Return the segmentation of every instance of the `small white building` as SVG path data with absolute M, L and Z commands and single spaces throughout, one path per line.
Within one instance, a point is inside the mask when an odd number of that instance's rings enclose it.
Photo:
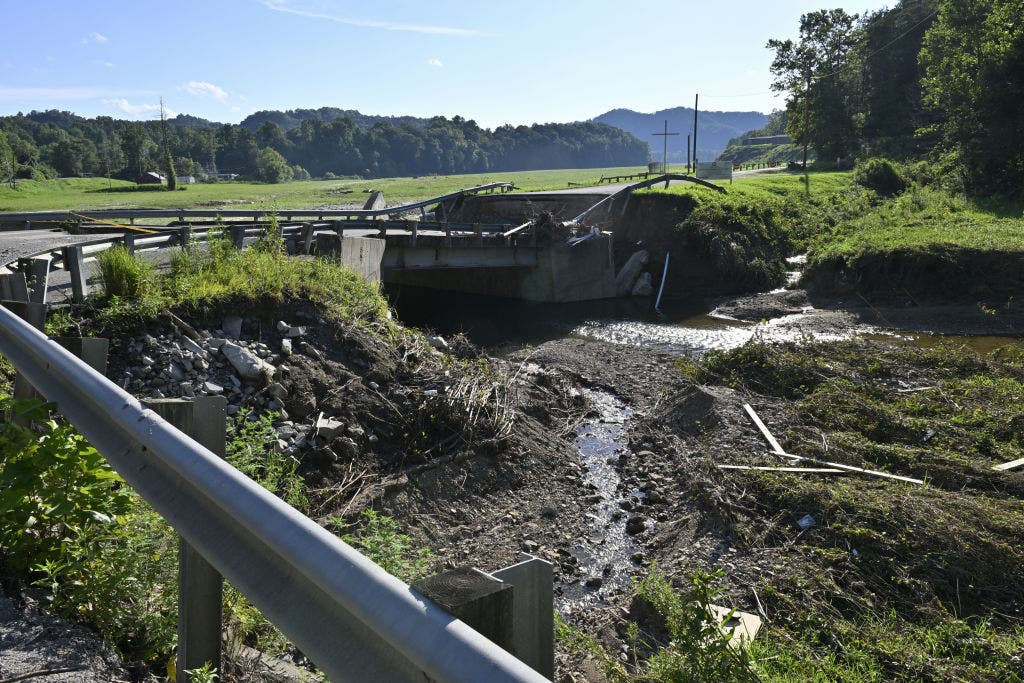
M 185 176 L 176 176 L 176 183 L 180 185 L 183 184 L 194 184 L 197 182 L 195 176 L 189 175 Z

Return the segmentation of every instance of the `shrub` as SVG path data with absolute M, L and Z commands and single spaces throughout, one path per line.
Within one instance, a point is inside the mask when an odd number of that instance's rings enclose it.
M 894 196 L 905 190 L 909 184 L 897 163 L 885 158 L 872 158 L 857 166 L 854 173 L 855 183 L 874 191 L 882 196 Z
M 144 294 L 148 286 L 152 282 L 154 270 L 153 265 L 129 253 L 123 246 L 118 245 L 100 253 L 97 258 L 105 295 L 111 297 L 139 298 Z

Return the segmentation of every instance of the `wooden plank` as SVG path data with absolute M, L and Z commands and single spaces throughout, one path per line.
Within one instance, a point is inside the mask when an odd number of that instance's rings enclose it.
M 751 419 L 769 443 L 776 454 L 784 455 L 788 455 L 756 413 L 752 407 L 748 404 L 744 404 L 743 407 Z
M 720 469 L 741 470 L 771 471 L 776 472 L 815 473 L 847 473 L 843 469 L 832 468 L 785 467 L 757 466 L 720 464 L 715 466 Z
M 923 480 L 891 474 L 886 472 L 877 471 L 838 463 L 821 460 L 816 458 L 785 453 L 780 454 L 776 453 L 775 455 L 782 455 L 800 461 L 812 462 L 821 465 L 853 472 L 911 483 L 920 484 L 924 484 Z
M 1024 464 L 1024 458 L 1011 461 L 994 466 L 992 469 L 998 471 L 1004 471 L 1016 468 Z

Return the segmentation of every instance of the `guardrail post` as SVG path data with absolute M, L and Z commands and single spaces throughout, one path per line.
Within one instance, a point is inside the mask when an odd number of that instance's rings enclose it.
M 183 249 L 187 249 L 191 240 L 192 230 L 191 225 L 186 225 L 179 228 L 178 235 L 180 243 L 180 247 Z
M 121 241 L 125 249 L 130 255 L 134 255 L 135 251 L 135 242 L 136 238 L 135 234 L 131 233 L 127 233 L 122 236 Z
M 499 646 L 510 651 L 513 643 L 513 586 L 472 567 L 463 567 L 450 570 L 412 583 L 410 587 L 446 611 L 464 622 Z
M 445 232 L 444 245 L 449 248 L 452 244 L 451 229 L 446 217 L 443 224 L 444 234 Z
M 244 246 L 245 231 L 246 227 L 242 224 L 230 224 L 230 233 L 233 245 L 237 250 L 242 250 Z
M 188 683 L 186 671 L 211 663 L 219 673 L 221 667 L 221 649 L 222 577 L 206 560 L 183 539 L 179 539 L 179 571 L 177 681 Z M 147 406 L 173 425 L 220 457 L 224 457 L 226 444 L 226 399 L 221 396 L 204 396 L 193 400 L 167 399 L 146 401 Z
M 482 225 L 479 223 L 475 223 L 473 227 L 476 237 L 476 245 L 482 247 L 483 245 L 483 238 Z
M 63 258 L 66 270 L 69 272 L 72 288 L 72 301 L 79 304 L 85 300 L 87 285 L 86 277 L 84 271 L 84 260 L 82 247 L 76 246 L 63 247 Z
M 5 307 L 40 331 L 44 331 L 46 316 L 46 304 L 35 303 L 28 301 L 28 291 L 26 286 L 23 299 L 17 300 L 8 300 L 0 301 L 0 305 Z M 16 400 L 27 400 L 37 397 L 38 393 L 28 380 L 19 371 L 15 376 L 12 391 L 12 397 Z M 29 420 L 13 410 L 12 421 L 16 424 L 27 427 Z M 18 273 L 21 277 L 22 284 L 24 281 L 24 274 Z
M 522 552 L 519 563 L 490 573 L 494 577 L 513 586 L 513 635 L 511 653 L 549 680 L 554 679 L 554 636 L 553 567 L 551 563 Z
M 418 231 L 419 221 L 414 221 L 412 225 L 411 232 L 411 246 L 416 246 L 418 239 Z
M 315 226 L 311 223 L 303 223 L 302 228 L 302 253 L 307 255 L 311 253 L 312 244 L 315 231 Z
M 12 302 L 28 302 L 29 298 L 29 291 L 27 286 L 26 275 L 22 272 L 7 274 L 0 274 L 0 300 Z
M 24 273 L 28 279 L 32 284 L 29 300 L 36 303 L 45 303 L 46 292 L 48 284 L 48 280 L 50 265 L 50 256 L 40 256 L 31 258 L 19 260 L 19 270 Z

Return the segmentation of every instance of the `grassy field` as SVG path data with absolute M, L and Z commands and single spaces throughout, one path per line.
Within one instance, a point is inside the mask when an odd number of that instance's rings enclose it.
M 376 179 L 346 179 L 292 182 L 277 184 L 234 182 L 190 185 L 176 191 L 136 191 L 136 184 L 126 181 L 108 181 L 103 178 L 73 178 L 44 181 L 24 181 L 15 189 L 0 187 L 0 212 L 17 212 L 74 209 L 161 208 L 323 208 L 364 203 L 368 191 L 381 190 L 389 203 L 426 199 L 473 186 L 503 181 L 514 182 L 517 188 L 529 190 L 566 189 L 569 183 L 596 184 L 600 176 L 637 173 L 647 168 L 621 168 L 573 169 Z

